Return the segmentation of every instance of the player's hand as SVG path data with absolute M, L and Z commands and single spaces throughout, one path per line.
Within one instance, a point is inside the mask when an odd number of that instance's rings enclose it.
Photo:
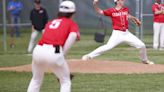
M 140 25 L 142 24 L 140 20 L 137 20 L 137 21 L 136 25 L 138 26 L 142 26 Z
M 93 0 L 93 4 L 97 4 L 99 1 L 100 0 Z
M 32 32 L 36 31 L 35 30 L 34 25 L 32 25 Z
M 135 25 L 140 26 L 141 25 L 141 21 L 139 19 L 135 18 L 132 19 L 132 20 Z

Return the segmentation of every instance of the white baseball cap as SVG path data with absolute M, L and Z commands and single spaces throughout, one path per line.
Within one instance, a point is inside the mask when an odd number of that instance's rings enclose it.
M 64 1 L 60 4 L 59 8 L 59 12 L 68 13 L 72 13 L 76 11 L 76 7 L 74 2 L 72 1 L 71 1 L 67 0 L 69 1 Z
M 114 0 L 114 2 L 117 2 L 119 0 Z

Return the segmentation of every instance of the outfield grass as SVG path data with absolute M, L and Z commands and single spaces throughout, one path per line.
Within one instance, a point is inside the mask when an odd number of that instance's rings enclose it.
M 139 74 L 141 75 L 135 74 L 130 75 L 122 74 L 75 74 L 75 77 L 72 83 L 72 92 L 164 92 L 164 86 L 163 88 L 164 82 L 164 74 Z M 31 73 L 25 73 L 7 72 L 0 72 L 0 79 L 4 79 L 0 81 L 0 92 L 26 92 L 29 82 L 31 78 Z M 45 77 L 42 88 L 41 87 L 41 92 L 59 92 L 59 85 L 55 77 L 51 74 L 47 74 Z
M 21 38 L 15 38 L 16 45 L 15 48 L 11 48 L 10 49 L 9 44 L 10 39 L 8 35 L 8 51 L 6 52 L 3 51 L 3 45 L 0 45 L 0 67 L 11 66 L 15 66 L 19 65 L 30 64 L 31 62 L 31 57 L 27 56 L 26 50 L 27 50 L 29 40 L 30 36 L 30 31 L 28 30 L 29 32 L 26 31 L 22 33 L 22 34 Z M 81 37 L 81 41 L 76 43 L 70 51 L 67 57 L 68 59 L 72 59 L 72 58 L 76 59 L 80 59 L 82 56 L 83 55 L 88 53 L 97 48 L 99 46 L 104 44 L 98 43 L 97 43 L 93 40 L 93 36 L 94 30 L 81 30 L 82 34 Z M 140 60 L 138 54 L 138 50 L 135 49 L 123 44 L 124 45 L 121 45 L 112 50 L 105 53 L 101 56 L 100 56 L 95 59 L 102 60 L 119 60 L 124 61 L 139 62 Z M 150 58 L 150 60 L 154 61 L 159 64 L 164 64 L 163 58 L 164 52 L 164 51 L 156 51 L 150 48 L 148 50 L 148 54 Z M 152 36 L 150 35 L 146 35 L 144 41 L 149 44 L 152 42 Z M 107 36 L 106 38 L 106 42 L 108 40 L 109 36 Z M 0 35 L 0 38 L 2 38 L 2 35 Z M 2 39 L 0 39 L 1 43 L 2 41 Z M 87 34 L 88 33 L 90 34 Z

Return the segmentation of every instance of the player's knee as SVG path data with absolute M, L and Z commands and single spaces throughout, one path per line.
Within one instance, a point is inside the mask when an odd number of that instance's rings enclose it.
M 70 80 L 66 82 L 67 87 L 68 86 L 71 86 L 71 80 Z
M 146 48 L 146 45 L 143 43 L 142 42 L 139 46 L 140 50 L 142 48 Z
M 40 79 L 35 79 L 33 78 L 31 82 L 35 85 L 38 86 L 40 86 L 42 84 L 42 80 Z
M 71 86 L 71 80 L 62 80 L 60 81 L 61 85 L 70 86 Z

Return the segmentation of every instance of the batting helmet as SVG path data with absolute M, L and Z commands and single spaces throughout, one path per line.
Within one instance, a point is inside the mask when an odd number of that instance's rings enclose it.
M 74 2 L 72 1 L 64 1 L 60 4 L 59 8 L 59 12 L 66 13 L 72 13 L 76 11 L 76 7 Z

